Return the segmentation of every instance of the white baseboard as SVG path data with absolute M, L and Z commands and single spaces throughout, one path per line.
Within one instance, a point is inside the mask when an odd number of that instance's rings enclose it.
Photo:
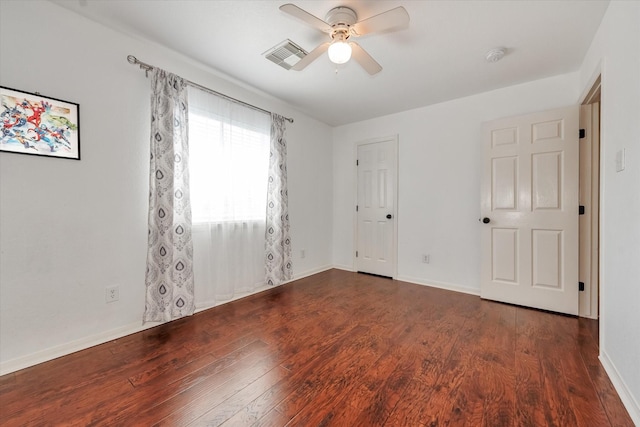
M 464 293 L 472 295 L 479 296 L 480 294 L 480 290 L 466 287 L 449 283 L 433 281 L 427 281 L 407 276 L 399 276 L 394 279 L 401 281 L 447 290 Z M 353 272 L 357 271 L 351 266 L 341 265 L 335 265 L 331 268 L 347 271 L 349 272 Z
M 291 280 L 285 281 L 279 285 L 274 286 L 264 285 L 256 288 L 249 292 L 240 293 L 235 295 L 230 299 L 219 301 L 206 301 L 201 303 L 196 306 L 195 313 L 196 313 L 221 305 L 244 298 L 248 296 L 257 294 L 300 279 L 325 271 L 330 270 L 333 266 L 325 266 L 319 268 L 310 270 L 300 273 L 294 274 L 294 276 Z
M 421 279 L 414 278 L 405 276 L 398 276 L 397 280 L 431 287 L 463 293 L 478 296 L 480 296 L 480 291 L 481 290 L 443 282 L 433 281 L 425 281 Z
M 198 303 L 195 308 L 194 314 L 228 303 L 262 292 L 276 287 L 278 286 L 272 286 L 264 285 L 250 291 L 241 293 L 235 294 L 232 298 L 224 300 L 211 300 Z
M 601 350 L 599 357 L 599 359 L 608 375 L 622 402 L 636 426 L 640 426 L 640 405 L 637 400 L 633 395 L 615 367 L 611 360 L 605 352 Z
M 24 356 L 9 360 L 5 362 L 0 362 L 0 375 L 4 375 L 10 373 L 73 353 L 82 350 L 120 338 L 155 326 L 159 323 L 148 323 L 142 326 L 142 319 L 141 321 L 97 334 L 82 338 L 77 340 L 52 347 Z
M 3 362 L 0 362 L 0 376 L 26 368 L 64 356 L 138 332 L 151 328 L 160 324 L 162 322 L 149 322 L 143 325 L 142 321 L 124 326 L 59 345 L 30 354 Z M 196 313 L 246 297 L 266 290 L 273 289 L 273 287 L 264 285 L 250 292 L 235 295 L 232 299 L 223 301 L 208 301 L 200 304 L 195 310 Z M 292 280 L 282 283 L 284 284 L 310 276 L 334 268 L 330 265 L 329 265 L 296 274 Z
M 586 319 L 599 320 L 599 316 L 597 315 L 591 315 L 585 316 L 579 315 L 579 317 L 586 318 Z
M 294 281 L 314 275 L 331 269 L 335 268 L 334 266 L 330 265 L 326 265 L 321 267 L 305 271 L 300 273 L 294 274 L 294 278 L 292 280 L 282 283 L 288 283 Z
M 354 272 L 356 271 L 353 266 L 341 265 L 333 265 L 332 269 L 333 268 L 350 272 Z

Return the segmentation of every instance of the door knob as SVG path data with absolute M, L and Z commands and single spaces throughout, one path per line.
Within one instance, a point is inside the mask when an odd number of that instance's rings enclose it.
M 490 218 L 486 217 L 485 216 L 482 220 L 483 223 L 486 224 L 490 223 Z
M 386 217 L 387 219 L 391 219 L 392 217 L 392 215 L 391 214 L 387 214 Z

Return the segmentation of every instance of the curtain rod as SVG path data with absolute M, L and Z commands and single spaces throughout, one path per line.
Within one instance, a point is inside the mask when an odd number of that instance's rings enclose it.
M 191 86 L 202 90 L 209 93 L 219 96 L 228 100 L 268 114 L 271 114 L 271 112 L 262 108 L 256 106 L 237 99 L 221 93 L 196 83 L 186 79 L 184 80 L 187 84 Z M 140 61 L 133 55 L 128 55 L 127 60 L 130 64 L 135 65 L 139 65 L 140 69 L 143 69 L 147 75 L 149 71 L 153 70 L 155 67 Z M 295 122 L 293 118 L 284 117 L 284 119 L 291 123 Z

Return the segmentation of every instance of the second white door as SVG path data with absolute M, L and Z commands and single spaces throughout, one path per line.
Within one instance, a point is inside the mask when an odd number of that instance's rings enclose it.
M 396 219 L 397 151 L 397 140 L 396 138 L 358 145 L 357 152 L 357 238 L 356 267 L 357 271 L 390 277 L 394 277 L 396 273 Z

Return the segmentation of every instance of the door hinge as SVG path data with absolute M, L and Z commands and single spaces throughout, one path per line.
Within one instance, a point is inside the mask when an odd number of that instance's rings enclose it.
M 580 129 L 579 132 L 579 138 L 582 139 L 586 137 L 586 130 L 584 129 Z
M 356 160 L 356 166 L 359 166 L 359 160 Z
M 579 207 L 579 215 L 584 215 L 585 213 L 585 206 L 581 205 Z
M 358 251 L 356 251 L 356 257 L 358 257 Z
M 358 212 L 359 208 L 358 204 L 357 206 L 356 204 L 356 212 Z
M 585 286 L 584 282 L 579 282 L 579 291 L 585 291 Z

